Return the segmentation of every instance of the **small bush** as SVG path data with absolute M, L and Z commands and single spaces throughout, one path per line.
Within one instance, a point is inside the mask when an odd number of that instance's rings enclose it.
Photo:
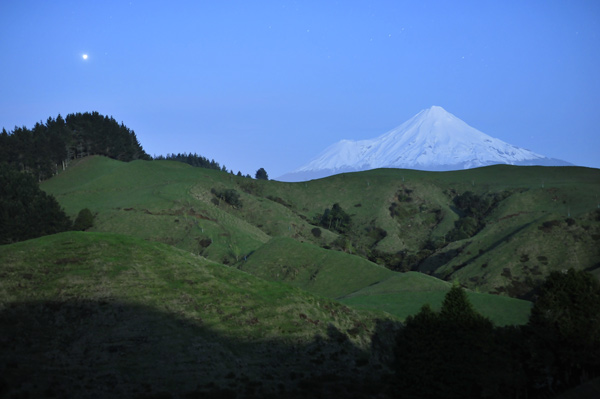
M 315 224 L 319 225 L 327 229 L 332 229 L 340 233 L 344 233 L 350 229 L 351 219 L 350 215 L 345 212 L 338 203 L 335 203 L 331 209 L 326 209 L 322 215 L 315 218 Z
M 312 229 L 311 232 L 313 235 L 313 236 L 318 238 L 321 237 L 322 232 L 320 228 L 316 227 Z
M 212 187 L 211 192 L 216 198 L 224 201 L 230 205 L 237 208 L 241 208 L 243 204 L 242 204 L 239 193 L 235 190 L 232 189 L 218 190 Z
M 290 208 L 293 206 L 280 197 L 276 197 L 269 195 L 266 198 L 274 202 L 276 202 L 286 207 Z
M 386 237 L 387 237 L 387 231 L 379 227 L 369 227 L 367 228 L 368 236 L 372 239 L 373 239 L 375 243 L 377 243 Z
M 500 275 L 508 278 L 512 278 L 512 274 L 510 269 L 508 268 L 503 268 L 502 274 Z
M 93 227 L 94 217 L 93 213 L 87 208 L 83 208 L 79 213 L 73 225 L 73 230 L 78 231 L 84 231 L 92 227 Z
M 547 221 L 542 224 L 543 225 L 537 228 L 545 232 L 549 232 L 553 229 L 552 228 L 560 225 L 560 222 L 557 220 L 553 220 L 551 221 Z

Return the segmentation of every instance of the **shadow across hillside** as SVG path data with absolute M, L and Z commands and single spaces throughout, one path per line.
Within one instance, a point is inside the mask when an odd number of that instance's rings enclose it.
M 355 346 L 346 334 L 330 325 L 325 336 L 319 336 L 307 342 L 259 341 L 243 341 L 225 335 L 203 325 L 201 320 L 188 320 L 144 306 L 111 301 L 74 300 L 64 302 L 24 302 L 7 304 L 0 312 L 0 397 L 178 398 L 291 397 L 385 397 L 391 348 L 398 325 L 388 321 L 377 326 L 371 351 L 364 351 Z

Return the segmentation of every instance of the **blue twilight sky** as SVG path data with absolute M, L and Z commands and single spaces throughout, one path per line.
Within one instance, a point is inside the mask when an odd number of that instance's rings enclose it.
M 340 139 L 365 139 L 379 136 L 431 105 L 439 105 L 482 132 L 535 152 L 584 166 L 600 168 L 600 0 L 531 1 L 199 1 L 42 1 L 6 0 L 0 2 L 0 127 L 8 130 L 74 112 L 97 111 L 131 127 L 148 153 L 195 152 L 247 175 L 263 166 L 272 178 L 299 167 Z

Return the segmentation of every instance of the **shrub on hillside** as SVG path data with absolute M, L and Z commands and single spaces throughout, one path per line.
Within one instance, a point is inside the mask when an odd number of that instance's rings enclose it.
M 446 236 L 446 240 L 449 242 L 456 241 L 464 239 L 471 237 L 477 233 L 483 227 L 481 223 L 476 218 L 471 216 L 467 216 L 456 221 L 455 224 L 454 229 L 449 232 Z
M 338 203 L 335 203 L 331 209 L 326 209 L 321 216 L 317 216 L 316 220 L 316 224 L 328 229 L 337 231 L 341 233 L 344 233 L 350 229 L 351 219 L 350 215 L 345 212 Z
M 73 225 L 73 230 L 78 231 L 84 231 L 92 227 L 93 227 L 94 217 L 92 213 L 88 208 L 84 208 L 79 212 L 77 217 Z
M 500 202 L 510 196 L 512 192 L 506 191 L 499 193 L 483 195 L 474 194 L 473 192 L 468 191 L 457 196 L 452 200 L 461 218 L 455 222 L 454 229 L 449 232 L 445 237 L 448 242 L 456 241 L 472 237 L 480 231 L 486 226 L 484 219 Z M 438 218 L 441 216 L 438 213 Z
M 375 245 L 380 241 L 387 237 L 387 231 L 379 227 L 367 227 L 366 230 L 368 234 L 369 237 L 374 241 L 373 245 Z
M 547 221 L 543 222 L 541 226 L 538 227 L 538 229 L 543 231 L 546 232 L 551 232 L 553 228 L 558 226 L 560 225 L 560 221 L 556 220 L 550 220 L 552 221 Z
M 212 187 L 211 192 L 216 198 L 224 201 L 230 205 L 236 208 L 241 208 L 243 205 L 238 192 L 234 189 L 230 189 L 218 190 Z

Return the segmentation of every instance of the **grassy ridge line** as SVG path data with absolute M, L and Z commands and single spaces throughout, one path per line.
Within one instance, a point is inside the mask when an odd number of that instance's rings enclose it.
M 90 157 L 87 162 L 88 167 L 73 167 L 55 178 L 42 183 L 42 188 L 56 196 L 69 215 L 76 215 L 81 208 L 87 207 L 98 214 L 93 231 L 116 232 L 146 238 L 170 244 L 194 253 L 202 252 L 206 256 L 221 263 L 234 263 L 259 247 L 273 235 L 309 237 L 312 226 L 285 207 L 260 195 L 266 182 L 242 178 L 218 171 L 192 167 L 178 162 L 165 161 L 121 163 L 101 157 Z M 234 188 L 240 194 L 243 205 L 241 209 L 235 209 L 222 201 L 218 206 L 213 203 L 212 189 Z M 212 243 L 207 250 L 198 243 L 205 238 Z M 71 186 L 67 183 L 72 179 L 77 183 Z M 328 232 L 325 237 L 333 237 Z
M 416 314 L 424 304 L 429 303 L 434 308 L 439 309 L 446 293 L 451 288 L 449 283 L 418 272 L 400 273 L 394 272 L 358 257 L 340 252 L 326 250 L 310 244 L 300 243 L 290 238 L 274 238 L 255 252 L 242 264 L 241 269 L 267 280 L 285 282 L 313 293 L 336 299 L 358 309 L 382 310 L 403 320 L 410 315 Z M 468 292 L 469 297 L 477 310 L 491 319 L 496 325 L 523 324 L 528 320 L 531 303 L 527 301 L 474 292 Z
M 76 167 L 43 184 L 43 188 L 54 194 L 68 213 L 74 215 L 83 207 L 87 207 L 97 214 L 94 231 L 117 232 L 174 245 L 190 252 L 197 253 L 203 249 L 198 242 L 205 238 L 214 243 L 206 255 L 219 261 L 229 258 L 234 261 L 234 253 L 243 254 L 251 251 L 270 239 L 264 232 L 228 211 L 221 209 L 203 198 L 197 198 L 199 190 L 211 199 L 210 188 L 221 184 L 221 178 L 228 175 L 215 171 L 196 168 L 177 162 L 133 162 L 124 164 L 101 157 L 93 157 L 87 162 L 94 171 L 94 178 L 90 180 L 80 177 L 92 172 L 88 169 Z M 83 184 L 69 187 L 68 182 L 71 178 Z M 114 163 L 122 166 L 115 169 Z

